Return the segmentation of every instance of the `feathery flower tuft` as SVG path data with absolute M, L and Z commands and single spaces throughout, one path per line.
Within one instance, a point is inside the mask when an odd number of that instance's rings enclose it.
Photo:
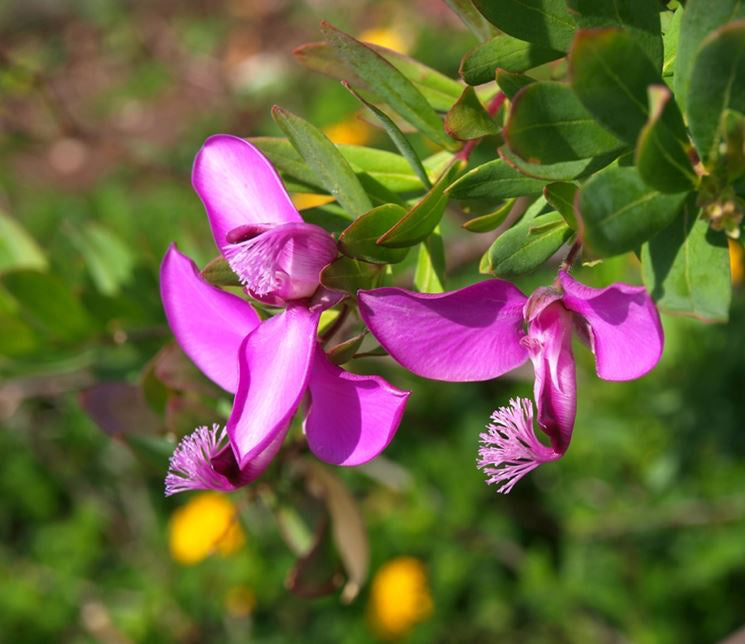
M 169 470 L 165 482 L 165 495 L 169 496 L 186 490 L 207 489 L 225 491 L 231 491 L 236 488 L 227 478 L 215 470 L 211 461 L 227 446 L 228 442 L 225 428 L 213 423 L 212 429 L 201 425 L 191 434 L 182 438 L 170 459 Z
M 480 446 L 477 467 L 488 475 L 487 484 L 501 484 L 497 491 L 506 495 L 522 477 L 544 463 L 560 458 L 561 454 L 542 444 L 535 435 L 533 427 L 533 413 L 532 402 L 527 398 L 510 399 L 510 407 L 502 407 L 493 412 L 487 431 L 480 434 Z

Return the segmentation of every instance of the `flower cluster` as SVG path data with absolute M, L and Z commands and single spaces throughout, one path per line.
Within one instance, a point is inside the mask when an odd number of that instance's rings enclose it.
M 193 262 L 172 246 L 164 258 L 161 273 L 161 293 L 168 321 L 183 350 L 209 378 L 236 397 L 226 426 L 200 427 L 177 446 L 166 481 L 166 494 L 195 489 L 230 491 L 256 480 L 277 454 L 304 399 L 304 429 L 310 450 L 321 460 L 338 465 L 357 466 L 376 457 L 389 444 L 399 425 L 409 393 L 397 389 L 378 376 L 363 376 L 343 370 L 330 361 L 316 335 L 322 311 L 337 304 L 342 296 L 320 286 L 320 272 L 337 257 L 337 243 L 325 229 L 303 222 L 270 162 L 251 144 L 234 136 L 219 135 L 208 138 L 194 162 L 193 185 L 203 201 L 217 246 L 251 298 L 280 312 L 263 321 L 247 300 L 205 282 Z M 575 333 L 594 353 L 598 376 L 609 381 L 639 378 L 657 365 L 664 344 L 658 312 L 645 289 L 619 283 L 599 290 L 577 282 L 563 266 L 555 282 L 526 296 L 510 282 L 492 278 L 452 292 L 424 294 L 393 287 L 358 291 L 359 310 L 365 324 L 384 349 L 404 367 L 425 378 L 449 381 L 491 380 L 531 360 L 535 376 L 536 422 L 550 442 L 544 445 L 535 435 L 531 400 L 519 399 L 495 411 L 486 432 L 482 433 L 478 465 L 500 492 L 509 492 L 517 481 L 540 464 L 559 459 L 569 446 L 576 416 L 576 372 L 571 340 Z

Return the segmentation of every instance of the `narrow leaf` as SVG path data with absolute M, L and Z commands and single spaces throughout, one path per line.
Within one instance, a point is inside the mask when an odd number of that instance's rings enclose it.
M 515 202 L 515 198 L 508 200 L 493 212 L 473 218 L 463 223 L 462 227 L 468 231 L 477 233 L 486 232 L 493 230 L 503 223 L 508 215 L 511 211 Z
M 336 345 L 328 351 L 328 358 L 335 364 L 340 365 L 344 364 L 352 359 L 360 347 L 368 332 L 363 332 Z
M 468 172 L 450 186 L 447 191 L 450 196 L 457 199 L 482 199 L 501 200 L 524 195 L 539 194 L 543 189 L 545 182 L 525 176 L 501 159 L 496 159 L 483 164 Z
M 374 209 L 358 218 L 340 235 L 339 242 L 341 251 L 348 256 L 375 263 L 397 263 L 403 260 L 408 253 L 408 248 L 387 248 L 376 244 L 376 240 L 406 215 L 406 209 L 396 204 L 385 204 Z
M 515 98 L 504 132 L 505 138 L 511 150 L 527 161 L 538 164 L 550 164 L 592 157 L 619 150 L 624 144 L 599 124 L 581 103 L 569 86 L 559 82 L 545 81 L 531 84 L 519 91 Z
M 241 286 L 240 280 L 223 256 L 219 255 L 208 262 L 201 271 L 201 274 L 208 283 L 218 286 Z
M 561 182 L 557 182 L 547 185 L 544 189 L 544 196 L 549 204 L 559 212 L 572 230 L 577 230 L 577 222 L 575 210 L 575 200 L 578 187 L 574 183 Z
M 24 269 L 34 269 L 44 271 L 47 267 L 47 261 L 45 255 L 34 239 L 15 219 L 0 210 L 0 273 L 11 270 Z
M 728 243 L 724 233 L 711 230 L 707 222 L 700 218 L 695 204 L 689 202 L 669 227 L 663 230 L 642 247 L 642 275 L 645 285 L 662 310 L 672 313 L 683 314 L 707 321 L 727 321 L 731 295 Z
M 382 266 L 357 260 L 347 257 L 340 257 L 323 269 L 320 275 L 320 282 L 329 289 L 355 294 L 359 289 L 369 289 L 375 287 L 381 275 Z
M 463 93 L 448 112 L 445 119 L 445 129 L 454 138 L 465 141 L 499 133 L 500 129 L 478 99 L 473 88 L 469 86 L 464 89 Z
M 610 256 L 633 250 L 669 225 L 677 215 L 687 194 L 661 194 L 645 184 L 634 167 L 613 166 L 597 174 L 585 183 L 577 195 L 577 211 L 580 218 L 585 242 L 592 250 L 602 256 Z
M 522 88 L 536 82 L 536 79 L 523 74 L 511 72 L 497 68 L 495 75 L 496 82 L 501 91 L 511 100 L 513 99 Z
M 443 241 L 438 228 L 424 241 L 420 243 L 418 253 L 414 279 L 414 284 L 417 290 L 423 293 L 439 293 L 445 291 L 445 261 Z
M 510 166 L 524 176 L 533 178 L 543 182 L 570 181 L 588 176 L 611 163 L 617 156 L 616 151 L 597 157 L 563 162 L 546 165 L 529 163 L 516 155 L 506 146 L 502 146 L 499 150 L 500 157 Z
M 497 34 L 497 30 L 483 16 L 476 8 L 471 0 L 445 0 L 446 3 L 454 13 L 456 13 L 463 23 L 480 41 L 485 41 Z
M 94 284 L 101 293 L 108 296 L 114 296 L 119 292 L 121 287 L 130 279 L 134 267 L 135 259 L 129 247 L 113 233 L 96 222 L 89 222 L 85 227 L 75 228 L 71 227 L 65 230 L 82 257 Z
M 310 123 L 278 106 L 273 106 L 272 115 L 279 126 L 285 133 L 290 141 L 307 163 L 312 172 L 316 175 L 318 182 L 335 197 L 340 204 L 354 217 L 371 209 L 372 205 L 351 167 L 334 145 L 323 133 Z
M 521 73 L 547 62 L 558 59 L 564 55 L 562 52 L 512 37 L 507 34 L 501 34 L 469 51 L 462 59 L 459 72 L 464 81 L 470 85 L 477 85 L 492 81 L 497 68 L 514 73 Z
M 673 76 L 677 60 L 677 55 L 679 47 L 680 34 L 682 19 L 684 12 L 683 6 L 678 6 L 675 11 L 663 37 L 663 55 L 662 76 L 666 77 Z
M 640 133 L 635 152 L 635 162 L 640 175 L 647 184 L 660 192 L 669 193 L 685 192 L 694 188 L 698 181 L 683 143 L 666 125 L 665 111 L 670 109 L 672 97 L 670 90 L 664 85 L 653 85 L 648 88 L 650 111 L 649 120 Z

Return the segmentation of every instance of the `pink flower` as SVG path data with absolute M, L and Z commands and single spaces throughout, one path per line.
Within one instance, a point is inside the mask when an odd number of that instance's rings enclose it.
M 590 288 L 574 280 L 566 271 L 561 271 L 555 286 L 538 289 L 529 299 L 510 283 L 493 278 L 453 292 L 432 295 L 391 288 L 359 292 L 361 316 L 383 347 L 402 365 L 422 377 L 451 381 L 478 381 L 497 377 L 531 359 L 534 369 L 538 424 L 551 441 L 546 447 L 533 435 L 533 412 L 529 401 L 512 401 L 511 407 L 495 411 L 489 431 L 483 435 L 478 465 L 490 475 L 489 483 L 503 482 L 498 491 L 508 492 L 519 478 L 542 463 L 560 458 L 569 446 L 576 414 L 576 372 L 571 340 L 574 329 L 595 354 L 597 374 L 603 379 L 622 381 L 641 377 L 656 365 L 662 353 L 663 335 L 658 313 L 645 288 L 618 283 L 603 289 Z
M 227 426 L 201 427 L 182 440 L 174 452 L 166 482 L 166 495 L 190 489 L 232 490 L 256 480 L 278 452 L 301 401 L 307 395 L 309 402 L 304 427 L 310 450 L 323 461 L 339 465 L 359 465 L 377 456 L 390 442 L 400 422 L 409 393 L 395 388 L 379 377 L 348 373 L 330 362 L 316 337 L 321 310 L 330 302 L 318 288 L 320 269 L 336 257 L 336 244 L 325 230 L 302 222 L 273 167 L 258 150 L 242 139 L 226 135 L 210 136 L 196 157 L 192 181 L 206 208 L 216 243 L 253 295 L 273 304 L 285 304 L 285 310 L 263 322 L 247 301 L 206 283 L 192 261 L 172 246 L 165 255 L 161 269 L 161 295 L 169 324 L 182 349 L 209 378 L 236 397 Z

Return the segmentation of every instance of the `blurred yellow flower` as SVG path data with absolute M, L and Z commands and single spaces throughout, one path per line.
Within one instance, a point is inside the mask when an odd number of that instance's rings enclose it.
M 410 42 L 401 31 L 387 27 L 377 27 L 368 29 L 359 34 L 357 39 L 364 42 L 381 46 L 402 53 L 407 53 L 409 50 Z
M 745 252 L 743 248 L 743 244 L 738 240 L 730 239 L 728 240 L 729 248 L 729 254 L 731 274 L 731 283 L 736 286 L 742 283 L 743 279 L 745 276 Z
M 338 144 L 363 145 L 369 142 L 373 134 L 373 128 L 366 122 L 354 116 L 334 124 L 326 127 L 323 130 L 326 135 L 333 143 Z
M 294 193 L 290 195 L 295 208 L 299 211 L 324 205 L 335 200 L 332 195 L 327 195 L 311 193 Z
M 254 610 L 256 606 L 256 595 L 250 588 L 243 586 L 233 586 L 228 589 L 225 598 L 225 606 L 228 614 L 232 617 L 240 618 L 249 616 Z
M 172 558 L 179 563 L 189 565 L 197 563 L 216 551 L 223 556 L 231 554 L 241 548 L 245 542 L 245 535 L 239 523 L 236 508 L 226 495 L 210 492 L 196 495 L 172 514 L 169 523 L 169 547 Z
M 433 603 L 424 566 L 421 561 L 413 557 L 405 556 L 390 560 L 379 569 L 372 582 L 369 608 L 372 625 L 376 632 L 384 638 L 393 638 L 403 636 L 416 624 L 426 620 L 433 612 Z

